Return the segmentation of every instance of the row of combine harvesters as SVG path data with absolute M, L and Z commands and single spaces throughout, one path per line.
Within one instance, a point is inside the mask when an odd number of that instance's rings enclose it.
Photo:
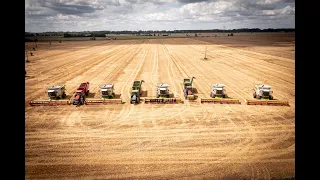
M 72 98 L 66 100 L 66 89 L 64 85 L 52 86 L 48 87 L 46 92 L 49 99 L 43 100 L 32 100 L 28 103 L 32 106 L 43 105 L 83 105 L 106 104 L 121 104 L 126 103 L 120 98 L 116 98 L 116 94 L 114 92 L 114 84 L 106 84 L 100 85 L 100 89 L 99 92 L 100 98 L 87 98 L 89 94 L 89 82 L 85 82 L 80 84 Z M 256 84 L 253 89 L 253 98 L 255 99 L 250 100 L 246 99 L 245 101 L 247 105 L 272 105 L 289 106 L 288 101 L 275 100 L 272 93 L 271 86 L 267 85 L 260 84 Z M 228 104 L 241 104 L 240 100 L 228 97 L 224 84 L 213 84 L 211 88 L 210 98 L 200 98 L 200 103 Z M 144 100 L 145 103 L 159 104 L 164 104 L 183 103 L 183 100 L 180 98 L 170 97 L 169 88 L 168 90 L 169 85 L 165 83 L 162 83 L 157 85 L 156 97 L 145 97 Z M 142 92 L 141 87 L 144 80 L 134 81 L 132 87 L 130 101 L 131 104 L 140 104 L 142 97 L 141 99 Z M 183 85 L 184 89 L 183 92 L 185 100 L 194 101 L 197 99 L 195 95 L 194 89 L 192 85 L 194 77 L 190 78 L 185 78 L 183 81 Z

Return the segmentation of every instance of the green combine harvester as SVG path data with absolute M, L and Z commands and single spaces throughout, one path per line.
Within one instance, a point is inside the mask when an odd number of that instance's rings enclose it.
M 192 77 L 191 79 L 188 78 L 184 79 L 183 83 L 184 87 L 184 91 L 183 89 L 185 99 L 194 100 L 195 98 L 195 96 L 193 90 L 192 84 L 193 80 L 196 77 Z
M 140 100 L 141 92 L 141 86 L 144 81 L 145 80 L 142 80 L 138 81 L 134 81 L 132 88 L 131 96 L 130 101 L 131 104 L 139 104 Z

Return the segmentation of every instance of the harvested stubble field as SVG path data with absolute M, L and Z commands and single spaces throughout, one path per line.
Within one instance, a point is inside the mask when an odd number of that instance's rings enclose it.
M 25 124 L 25 179 L 114 179 L 118 178 L 177 179 L 183 178 L 198 179 L 271 179 L 295 177 L 295 79 L 294 34 L 281 33 L 248 35 L 228 37 L 186 38 L 131 40 L 68 42 L 58 43 L 38 42 L 34 56 L 29 56 L 26 65 L 27 76 L 25 80 L 26 91 Z M 209 98 L 211 84 L 224 83 L 229 96 L 240 100 L 242 104 L 203 104 L 187 101 L 183 104 L 148 104 L 130 105 L 129 100 L 131 87 L 134 80 L 145 80 L 142 86 L 143 96 L 153 97 L 156 93 L 156 83 L 167 83 L 174 97 L 183 97 L 182 88 L 183 78 L 195 76 L 193 85 L 196 89 L 198 98 Z M 79 84 L 86 81 L 90 82 L 90 97 L 98 97 L 99 84 L 111 83 L 115 84 L 115 93 L 120 95 L 126 104 L 110 105 L 59 106 L 53 107 L 43 106 L 31 107 L 27 102 L 33 99 L 46 98 L 45 90 L 47 86 L 65 84 L 68 97 L 72 96 Z M 252 99 L 252 87 L 259 82 L 271 85 L 276 99 L 289 101 L 290 106 L 252 106 L 244 104 L 244 99 Z M 205 47 L 207 47 L 207 60 L 203 60 Z M 34 43 L 26 43 L 27 48 L 31 48 Z

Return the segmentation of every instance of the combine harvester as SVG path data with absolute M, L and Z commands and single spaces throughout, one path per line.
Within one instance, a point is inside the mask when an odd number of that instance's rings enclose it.
M 193 89 L 192 84 L 194 77 L 190 78 L 192 79 L 187 78 L 183 80 L 184 90 L 183 89 L 185 99 L 191 100 L 195 100 L 195 97 Z
M 257 100 L 249 100 L 247 99 L 245 100 L 247 105 L 264 105 L 281 106 L 289 106 L 289 105 L 288 101 L 286 101 L 274 100 L 273 95 L 272 96 L 273 91 L 271 90 L 271 86 L 267 85 L 260 84 L 256 84 L 254 87 L 253 98 L 259 99 Z
M 68 105 L 70 104 L 70 100 L 68 99 L 63 99 L 66 98 L 66 93 L 65 95 L 66 88 L 65 90 L 65 85 L 58 85 L 56 86 L 51 86 L 47 88 L 46 92 L 49 98 L 50 99 L 44 100 L 32 100 L 28 103 L 32 106 L 49 105 L 53 106 L 54 105 Z
M 79 87 L 78 87 L 74 96 L 73 103 L 71 104 L 76 105 L 81 105 L 85 104 L 86 95 L 87 97 L 89 93 L 89 82 L 84 82 L 86 83 L 81 83 Z
M 87 105 L 102 104 L 121 104 L 123 103 L 122 99 L 115 99 L 115 93 L 113 92 L 114 90 L 114 84 L 104 84 L 100 86 L 100 98 L 88 98 L 85 100 L 85 104 Z
M 168 90 L 169 85 L 167 84 L 159 84 L 158 83 L 157 88 L 156 98 L 145 98 L 145 103 L 162 104 L 167 104 L 182 103 L 181 98 L 170 98 L 169 89 Z
M 224 84 L 214 84 L 213 83 L 211 92 L 209 96 L 213 98 L 201 98 L 200 102 L 202 103 L 206 103 L 223 104 L 241 104 L 241 102 L 237 99 L 229 98 L 226 93 L 225 86 Z
M 132 104 L 139 104 L 140 100 L 141 92 L 141 86 L 144 81 L 145 80 L 142 80 L 138 81 L 134 81 L 133 83 L 131 95 L 130 102 Z

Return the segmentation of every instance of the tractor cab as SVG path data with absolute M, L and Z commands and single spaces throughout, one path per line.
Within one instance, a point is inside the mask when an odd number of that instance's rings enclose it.
M 189 96 L 190 93 L 188 92 L 191 92 L 191 95 L 193 90 L 192 86 L 186 86 L 186 93 L 187 91 Z
M 139 103 L 139 99 L 140 93 L 139 95 L 139 90 L 132 90 L 131 96 L 130 103 L 133 104 Z
M 73 105 L 83 105 L 85 100 L 85 93 L 81 90 L 77 90 L 74 97 L 73 101 Z

